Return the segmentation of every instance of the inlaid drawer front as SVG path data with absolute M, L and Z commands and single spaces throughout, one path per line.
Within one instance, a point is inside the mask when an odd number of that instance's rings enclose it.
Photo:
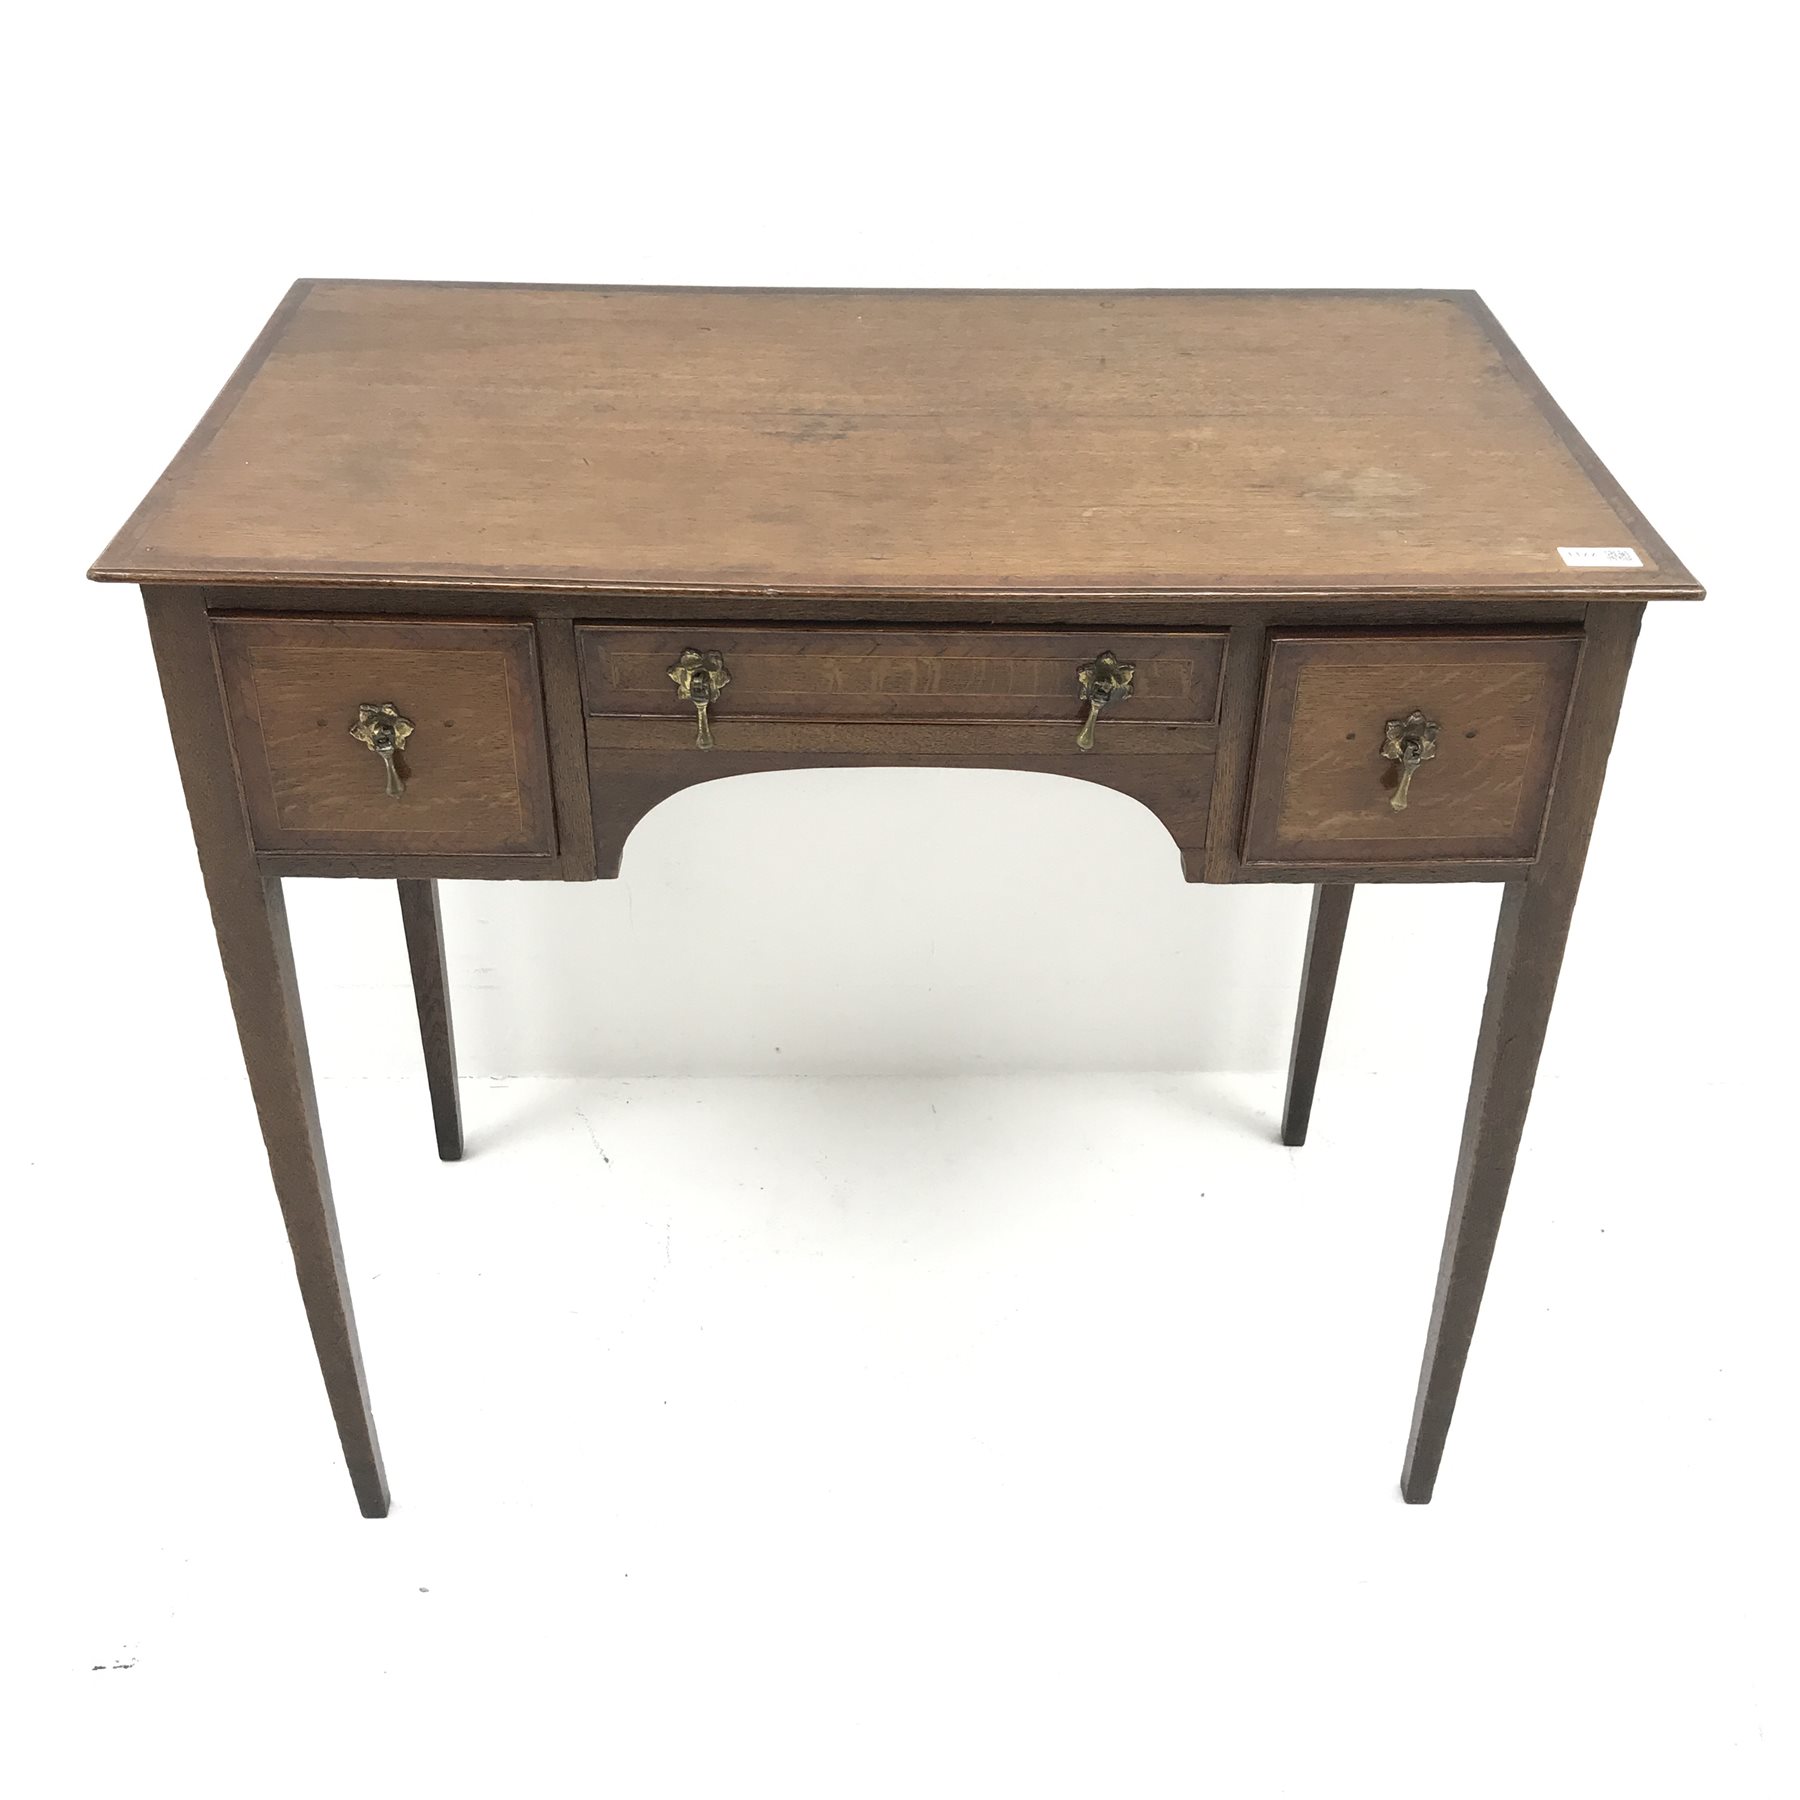
M 554 851 L 553 811 L 534 631 L 529 623 L 254 617 L 216 619 L 214 638 L 253 841 L 266 850 L 438 854 L 548 855 Z
M 1125 747 L 1124 728 L 1211 725 L 1217 715 L 1224 637 L 1222 633 L 1001 632 L 816 629 L 594 626 L 579 629 L 585 707 L 591 720 L 620 720 L 619 730 L 590 730 L 590 741 L 649 748 L 708 739 L 720 749 L 826 748 L 860 738 L 832 727 L 868 726 L 870 741 L 893 739 L 889 727 L 1011 725 L 1014 738 L 1045 753 Z
M 1438 861 L 1526 861 L 1535 857 L 1581 648 L 1578 632 L 1276 637 L 1270 644 L 1244 836 L 1245 863 L 1300 866 Z

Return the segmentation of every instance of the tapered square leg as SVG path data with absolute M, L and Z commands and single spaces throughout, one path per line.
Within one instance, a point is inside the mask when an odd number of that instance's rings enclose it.
M 1402 1482 L 1403 1497 L 1417 1504 L 1431 1498 L 1497 1240 L 1561 962 L 1574 895 L 1524 881 L 1509 884 L 1503 899 L 1449 1219 Z
M 1282 1129 L 1282 1144 L 1295 1148 L 1305 1143 L 1354 887 L 1351 883 L 1326 883 L 1315 886 L 1292 1045 Z
M 1527 874 L 1507 884 L 1503 894 L 1442 1255 L 1401 1485 L 1404 1500 L 1422 1504 L 1432 1498 L 1498 1235 L 1542 1049 L 1642 607 L 1623 603 L 1590 609 L 1583 654 L 1539 858 Z
M 260 873 L 241 813 L 205 614 L 198 600 L 156 593 L 146 597 L 152 641 L 244 1059 L 319 1365 L 358 1504 L 366 1517 L 386 1516 L 389 1497 L 365 1379 L 322 1143 L 281 883 Z
M 445 1161 L 459 1160 L 464 1150 L 452 1023 L 437 883 L 433 880 L 402 879 L 397 883 L 439 1155 Z

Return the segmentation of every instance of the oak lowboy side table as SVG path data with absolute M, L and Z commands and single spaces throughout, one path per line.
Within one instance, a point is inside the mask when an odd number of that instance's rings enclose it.
M 1459 292 L 787 292 L 300 281 L 181 452 L 91 573 L 140 585 L 249 1077 L 328 1395 L 362 1512 L 389 1507 L 325 1166 L 282 896 L 286 876 L 396 880 L 442 1156 L 462 1148 L 435 880 L 612 877 L 633 824 L 671 793 L 712 778 L 808 766 L 943 765 L 1033 770 L 1103 783 L 1137 799 L 1167 826 L 1189 880 L 1315 884 L 1282 1138 L 1303 1142 L 1354 884 L 1366 881 L 1501 881 L 1505 889 L 1401 1490 L 1430 1499 L 1510 1180 L 1643 603 L 1703 594 L 1560 413 L 1476 295 Z

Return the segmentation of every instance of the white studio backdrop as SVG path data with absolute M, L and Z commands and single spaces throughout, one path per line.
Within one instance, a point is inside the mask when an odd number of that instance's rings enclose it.
M 1796 1792 L 1792 1394 L 1793 683 L 1792 20 L 1768 5 L 959 5 L 113 4 L 68 0 L 9 26 L 5 479 L 7 742 L 0 1347 L 16 1476 L 0 1488 L 1 1691 L 0 1785 L 36 1800 L 89 1800 L 168 1767 L 188 1794 L 913 1795 L 1776 1797 Z M 399 1504 L 378 1528 L 352 1512 L 272 1201 L 136 596 L 82 577 L 296 275 L 829 286 L 1473 286 L 1711 597 L 1647 616 L 1445 1484 L 1431 1508 L 1403 1508 L 1394 1489 L 1498 901 L 1492 886 L 1367 888 L 1354 908 L 1310 1146 L 1272 1144 L 1308 894 L 1184 885 L 1163 829 L 1129 800 L 1075 780 L 969 772 L 812 772 L 704 785 L 647 818 L 615 883 L 448 886 L 444 911 L 474 1155 L 448 1170 L 433 1158 L 396 905 L 388 883 L 289 883 L 300 975 L 357 1306 Z M 1245 1070 L 1244 1076 L 539 1084 L 508 1077 L 1046 1070 Z
M 80 69 L 82 126 L 54 133 L 56 176 L 18 196 L 36 280 L 14 284 L 15 491 L 24 496 L 22 628 L 55 667 L 80 635 L 83 694 L 27 693 L 20 741 L 57 746 L 15 796 L 16 841 L 76 849 L 68 793 L 100 810 L 131 901 L 80 883 L 26 893 L 37 943 L 73 942 L 111 991 L 137 997 L 142 1019 L 113 1025 L 142 1055 L 234 1053 L 138 605 L 131 590 L 87 588 L 81 573 L 189 429 L 291 279 L 302 275 L 815 285 L 1476 286 L 1616 474 L 1716 595 L 1706 607 L 1652 609 L 1628 703 L 1561 1006 L 1654 1000 L 1701 1041 L 1732 1043 L 1753 988 L 1713 978 L 1780 908 L 1770 887 L 1734 889 L 1730 943 L 1719 940 L 1717 882 L 1680 869 L 1647 886 L 1672 810 L 1703 815 L 1721 844 L 1744 838 L 1780 710 L 1765 693 L 1793 630 L 1770 585 L 1792 586 L 1749 523 L 1781 516 L 1787 443 L 1768 349 L 1790 330 L 1761 184 L 1776 163 L 1769 63 L 1733 35 L 1749 12 L 1715 8 L 1702 31 L 1646 32 L 1641 8 L 1518 7 L 1502 23 L 1428 8 L 1310 9 L 920 7 L 846 38 L 837 8 L 512 8 L 500 22 L 433 9 L 320 5 L 299 32 L 220 6 L 38 22 L 44 68 Z M 1187 887 L 1161 828 L 1127 799 L 1076 782 L 1001 773 L 820 771 L 707 785 L 671 800 L 636 831 L 617 884 L 450 887 L 444 896 L 463 1070 L 474 1075 L 1033 1069 L 1277 1069 L 1284 1056 L 1306 908 L 1304 890 Z M 1470 1049 L 1495 893 L 1477 888 L 1364 892 L 1353 921 L 1331 1052 L 1377 1066 L 1425 1020 L 1459 1063 Z M 413 1067 L 397 909 L 380 886 L 291 883 L 291 902 L 316 1063 L 323 1074 Z M 45 985 L 46 1033 L 76 1063 L 89 1054 L 85 1019 L 56 1004 L 55 956 L 23 971 Z M 1693 746 L 1696 714 L 1728 712 L 1735 776 Z M 1751 606 L 1764 654 L 1745 667 L 1734 622 Z

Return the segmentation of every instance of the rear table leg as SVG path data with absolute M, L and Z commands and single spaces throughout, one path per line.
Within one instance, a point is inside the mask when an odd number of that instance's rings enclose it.
M 1354 883 L 1322 883 L 1315 888 L 1292 1047 L 1282 1131 L 1282 1144 L 1295 1148 L 1305 1143 L 1350 907 L 1354 892 Z
M 397 885 L 417 1007 L 423 1051 L 440 1159 L 450 1161 L 459 1160 L 463 1151 L 463 1136 L 437 882 L 429 879 L 401 879 Z

